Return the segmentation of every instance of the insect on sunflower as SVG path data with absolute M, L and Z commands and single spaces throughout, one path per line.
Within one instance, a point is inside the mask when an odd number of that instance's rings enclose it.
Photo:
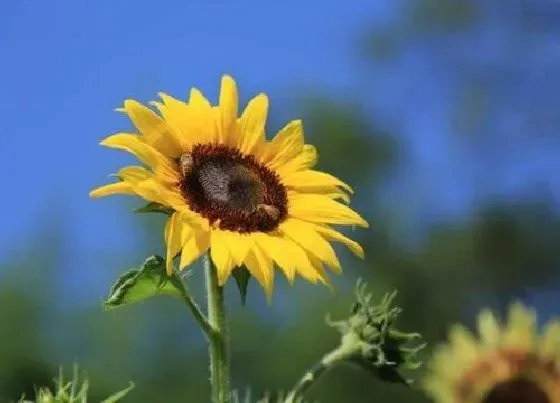
M 481 340 L 476 340 L 469 331 L 459 325 L 455 325 L 450 332 L 450 343 L 439 348 L 434 355 L 430 373 L 425 384 L 427 392 L 439 403 L 560 403 L 560 321 L 553 320 L 548 323 L 540 336 L 536 329 L 536 314 L 520 303 L 515 303 L 510 308 L 506 326 L 501 326 L 494 315 L 488 310 L 482 311 L 478 317 L 478 327 Z
M 126 100 L 121 110 L 129 116 L 139 133 L 117 133 L 102 141 L 101 145 L 130 152 L 148 167 L 128 166 L 118 171 L 119 182 L 99 187 L 90 193 L 93 198 L 114 194 L 133 194 L 170 208 L 174 211 L 164 228 L 167 247 L 167 270 L 171 274 L 174 258 L 180 254 L 179 268 L 183 269 L 209 250 L 211 258 L 217 269 L 219 284 L 224 285 L 234 267 L 245 265 L 270 296 L 273 287 L 274 263 L 280 268 L 292 283 L 296 273 L 311 282 L 330 283 L 323 264 L 338 272 L 342 270 L 330 242 L 342 242 L 356 255 L 363 257 L 363 251 L 359 244 L 333 229 L 332 224 L 368 227 L 366 221 L 340 200 L 347 203 L 352 190 L 348 185 L 331 175 L 312 169 L 317 159 L 316 148 L 304 143 L 303 129 L 301 120 L 291 121 L 269 141 L 265 137 L 265 126 L 268 110 L 268 97 L 261 93 L 252 99 L 238 118 L 238 98 L 236 82 L 226 74 L 222 79 L 218 105 L 213 107 L 197 88 L 191 90 L 189 102 L 183 102 L 160 92 L 161 102 L 150 103 L 159 113 L 133 100 Z

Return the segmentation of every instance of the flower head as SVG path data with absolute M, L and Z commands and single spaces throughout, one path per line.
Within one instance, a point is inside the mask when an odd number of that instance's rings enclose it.
M 333 321 L 327 316 L 327 323 L 333 327 L 337 328 L 341 334 L 341 350 L 348 352 L 350 362 L 370 372 L 383 381 L 397 383 L 409 384 L 414 381 L 404 378 L 400 371 L 402 369 L 414 370 L 422 366 L 417 354 L 427 345 L 421 341 L 421 334 L 402 332 L 395 327 L 395 323 L 402 309 L 393 305 L 396 295 L 396 291 L 385 294 L 379 304 L 373 303 L 373 295 L 367 292 L 367 283 L 359 280 L 356 287 L 356 302 L 352 305 L 351 315 L 345 320 Z
M 86 403 L 88 400 L 89 383 L 87 379 L 80 380 L 78 374 L 78 366 L 74 365 L 73 377 L 71 381 L 66 381 L 63 375 L 62 367 L 60 368 L 58 378 L 54 379 L 56 387 L 54 394 L 50 389 L 43 387 L 36 389 L 35 403 Z M 134 388 L 134 384 L 131 383 L 128 388 L 120 391 L 107 398 L 104 402 L 119 402 Z M 29 400 L 23 395 L 18 403 L 33 403 L 33 401 Z
M 172 272 L 174 258 L 180 254 L 179 268 L 183 269 L 208 250 L 217 269 L 220 285 L 224 284 L 234 268 L 244 265 L 270 295 L 273 287 L 273 264 L 277 265 L 292 283 L 296 273 L 313 282 L 329 283 L 324 264 L 336 272 L 342 271 L 330 241 L 342 242 L 358 256 L 364 256 L 360 245 L 331 228 L 330 224 L 367 226 L 366 221 L 341 201 L 348 202 L 351 188 L 335 177 L 312 169 L 318 159 L 315 147 L 304 143 L 302 121 L 291 121 L 269 142 L 264 136 L 269 99 L 262 93 L 252 99 L 239 118 L 237 88 L 233 79 L 227 75 L 222 78 L 219 104 L 214 106 L 196 89 L 191 90 L 190 99 L 186 103 L 160 92 L 161 102 L 151 102 L 159 113 L 133 100 L 126 100 L 122 109 L 131 119 L 140 133 L 117 133 L 101 141 L 102 145 L 133 153 L 145 166 L 127 166 L 118 171 L 119 182 L 99 187 L 91 192 L 92 198 L 115 194 L 135 194 L 172 212 L 164 230 L 167 247 L 167 271 Z
M 515 303 L 510 308 L 507 324 L 502 327 L 490 311 L 484 310 L 478 315 L 478 328 L 481 340 L 476 340 L 470 332 L 460 325 L 455 325 L 450 332 L 450 343 L 439 348 L 434 355 L 430 374 L 425 383 L 427 391 L 440 403 L 560 403 L 560 321 L 550 321 L 541 336 L 536 330 L 536 314 L 520 303 Z

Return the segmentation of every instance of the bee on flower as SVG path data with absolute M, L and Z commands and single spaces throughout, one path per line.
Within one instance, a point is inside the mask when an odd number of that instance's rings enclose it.
M 317 160 L 316 148 L 304 142 L 303 128 L 301 120 L 291 121 L 270 140 L 266 140 L 265 127 L 268 110 L 268 97 L 261 93 L 250 101 L 242 114 L 238 117 L 238 95 L 235 81 L 227 75 L 222 78 L 218 105 L 214 106 L 196 89 L 191 90 L 189 102 L 184 102 L 160 92 L 161 102 L 152 102 L 153 110 L 133 100 L 126 100 L 121 110 L 129 116 L 139 133 L 117 133 L 102 141 L 100 145 L 131 152 L 146 166 L 127 166 L 118 171 L 119 182 L 102 186 L 89 193 L 93 198 L 116 194 L 133 194 L 173 210 L 166 225 L 164 236 L 167 247 L 167 272 L 172 273 L 174 259 L 179 256 L 179 269 L 183 269 L 208 251 L 217 271 L 219 285 L 224 285 L 234 268 L 244 265 L 265 290 L 268 295 L 272 294 L 275 264 L 293 283 L 296 273 L 311 282 L 330 283 L 324 265 L 336 272 L 341 272 L 341 266 L 331 245 L 332 241 L 344 243 L 355 254 L 363 258 L 363 251 L 359 244 L 333 229 L 331 225 L 368 226 L 367 222 L 347 205 L 352 188 L 334 176 L 313 169 Z

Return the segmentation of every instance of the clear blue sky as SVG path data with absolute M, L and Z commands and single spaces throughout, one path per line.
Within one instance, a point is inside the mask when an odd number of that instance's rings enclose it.
M 11 0 L 0 4 L 0 90 L 0 146 L 3 151 L 3 179 L 4 197 L 0 198 L 0 210 L 11 212 L 0 220 L 0 255 L 36 225 L 38 214 L 44 214 L 44 202 L 64 203 L 79 231 L 77 242 L 86 248 L 117 239 L 122 229 L 118 222 L 107 226 L 107 219 L 116 213 L 120 199 L 93 203 L 86 197 L 90 188 L 106 181 L 106 174 L 114 171 L 127 159 L 123 154 L 104 150 L 97 145 L 98 141 L 113 132 L 128 128 L 128 120 L 113 111 L 127 96 L 147 101 L 155 98 L 158 90 L 184 97 L 192 85 L 215 97 L 221 74 L 230 72 L 237 78 L 244 98 L 261 91 L 271 92 L 272 102 L 285 95 L 284 88 L 302 85 L 342 91 L 356 85 L 352 45 L 356 33 L 355 29 L 384 8 L 371 6 L 369 1 L 356 2 L 350 7 L 342 7 L 340 2 L 273 3 L 267 2 L 223 2 L 201 5 L 186 1 L 175 1 L 156 3 L 146 1 L 46 2 Z
M 212 98 L 216 96 L 221 75 L 228 72 L 236 78 L 243 98 L 264 91 L 270 94 L 272 112 L 280 120 L 294 118 L 274 106 L 295 104 L 301 87 L 348 95 L 359 87 L 355 47 L 358 28 L 387 16 L 390 11 L 386 4 L 373 6 L 370 1 L 354 1 L 351 7 L 335 1 L 283 2 L 214 2 L 204 5 L 182 0 L 155 3 L 146 1 L 98 1 L 94 2 L 9 0 L 0 2 L 0 148 L 3 152 L 3 195 L 0 199 L 0 262 L 14 251 L 32 251 L 34 246 L 22 244 L 39 224 L 50 221 L 49 207 L 56 205 L 64 209 L 65 218 L 60 225 L 67 227 L 71 238 L 67 240 L 67 270 L 74 272 L 76 285 L 91 297 L 99 298 L 99 291 L 89 286 L 94 283 L 107 285 L 111 278 L 104 278 L 92 257 L 99 249 L 108 254 L 136 254 L 138 264 L 145 256 L 134 249 L 138 241 L 132 232 L 133 213 L 123 214 L 123 196 L 94 201 L 87 197 L 90 189 L 109 180 L 107 175 L 133 159 L 125 154 L 101 148 L 97 143 L 111 133 L 130 128 L 129 120 L 112 110 L 129 97 L 145 101 L 155 99 L 158 91 L 166 91 L 179 97 L 187 95 L 190 88 L 196 86 Z M 51 239 L 39 240 L 47 245 Z
M 88 257 L 97 250 L 133 250 L 136 242 L 131 234 L 132 213 L 123 217 L 123 200 L 120 196 L 92 202 L 87 195 L 91 188 L 107 181 L 107 174 L 133 159 L 121 153 L 98 147 L 99 140 L 114 132 L 129 128 L 126 118 L 112 111 L 127 97 L 146 101 L 154 99 L 159 90 L 184 97 L 194 85 L 215 99 L 220 76 L 228 72 L 237 79 L 243 98 L 264 90 L 270 94 L 272 112 L 281 120 L 294 118 L 274 105 L 294 106 L 300 89 L 319 89 L 328 94 L 357 98 L 368 108 L 399 118 L 399 122 L 411 142 L 413 158 L 408 190 L 416 193 L 418 210 L 429 216 L 435 197 L 443 201 L 439 207 L 455 211 L 468 206 L 473 196 L 470 184 L 477 177 L 456 177 L 461 165 L 474 165 L 467 155 L 450 160 L 445 151 L 449 144 L 447 122 L 438 118 L 446 112 L 448 79 L 422 55 L 412 54 L 396 71 L 374 70 L 384 79 L 374 88 L 363 83 L 369 73 L 360 62 L 358 46 L 359 33 L 376 23 L 384 23 L 393 15 L 396 2 L 389 0 L 274 2 L 257 1 L 196 3 L 183 0 L 162 2 L 105 0 L 92 2 L 60 1 L 5 0 L 0 2 L 0 146 L 2 152 L 3 181 L 0 202 L 0 261 L 34 229 L 47 213 L 46 206 L 55 204 L 64 206 L 72 236 L 68 243 L 69 252 L 81 270 L 89 271 L 82 281 L 96 275 Z M 537 159 L 533 164 L 516 164 L 501 183 L 509 190 L 522 186 L 528 176 L 541 176 L 555 167 L 549 158 Z M 487 53 L 500 43 L 479 47 Z M 414 168 L 414 162 L 421 164 L 422 169 Z

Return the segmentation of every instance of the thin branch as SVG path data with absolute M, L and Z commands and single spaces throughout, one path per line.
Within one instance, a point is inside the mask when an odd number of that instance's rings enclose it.
M 186 285 L 183 282 L 184 291 L 183 296 L 183 300 L 191 311 L 195 319 L 209 339 L 216 336 L 216 331 L 210 324 L 207 318 L 192 297 Z
M 351 343 L 345 344 L 343 343 L 337 348 L 328 353 L 317 363 L 304 374 L 285 399 L 284 403 L 296 403 L 301 401 L 305 392 L 315 383 L 321 375 L 338 364 L 347 361 L 356 354 L 356 345 Z

